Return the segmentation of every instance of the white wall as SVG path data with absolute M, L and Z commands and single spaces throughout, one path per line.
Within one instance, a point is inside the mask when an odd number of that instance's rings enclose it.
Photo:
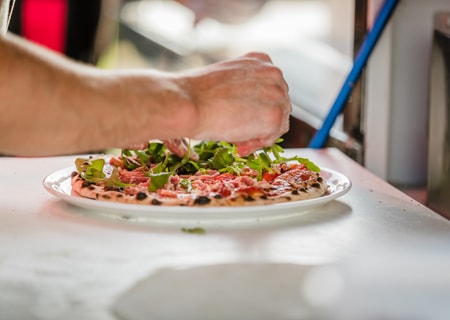
M 402 0 L 399 4 L 393 18 L 377 46 L 368 64 L 367 73 L 365 105 L 366 109 L 365 123 L 366 141 L 365 166 L 380 177 L 394 184 L 401 186 L 416 186 L 425 185 L 427 173 L 427 151 L 429 71 L 433 30 L 433 21 L 435 12 L 442 10 L 450 11 L 450 0 Z M 373 0 L 372 5 L 379 6 L 382 0 Z

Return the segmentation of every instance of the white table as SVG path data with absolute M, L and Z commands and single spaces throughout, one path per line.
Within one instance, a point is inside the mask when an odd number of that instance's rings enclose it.
M 116 319 L 112 312 L 117 298 L 139 281 L 161 268 L 198 266 L 225 263 L 291 263 L 305 266 L 354 261 L 363 261 L 363 257 L 372 257 L 393 247 L 409 252 L 417 250 L 439 252 L 439 257 L 450 256 L 450 222 L 370 173 L 335 149 L 314 150 L 304 149 L 291 149 L 286 152 L 309 158 L 319 165 L 338 171 L 349 177 L 353 184 L 352 190 L 341 198 L 305 214 L 277 222 L 248 224 L 244 226 L 208 226 L 204 235 L 182 232 L 179 226 L 163 225 L 139 225 L 111 219 L 100 219 L 49 194 L 42 186 L 42 180 L 47 174 L 73 164 L 74 156 L 47 158 L 0 158 L 0 319 L 75 319 L 108 320 Z

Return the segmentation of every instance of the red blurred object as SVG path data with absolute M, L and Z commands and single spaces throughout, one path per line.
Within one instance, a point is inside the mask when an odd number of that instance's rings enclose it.
M 55 51 L 63 53 L 65 49 L 66 34 L 67 26 L 67 19 L 68 5 L 67 0 L 24 0 L 22 6 L 22 28 L 23 36 L 28 39 L 41 44 Z

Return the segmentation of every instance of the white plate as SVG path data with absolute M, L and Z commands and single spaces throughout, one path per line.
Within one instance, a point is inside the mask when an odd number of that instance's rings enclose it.
M 322 168 L 321 174 L 328 182 L 328 191 L 324 196 L 317 198 L 290 202 L 256 206 L 220 207 L 193 207 L 171 206 L 157 206 L 119 203 L 89 199 L 72 194 L 71 181 L 71 174 L 75 169 L 75 165 L 52 173 L 43 179 L 43 186 L 48 192 L 65 201 L 78 207 L 90 210 L 88 213 L 104 215 L 130 220 L 136 220 L 169 223 L 179 223 L 194 222 L 199 223 L 208 222 L 222 222 L 226 223 L 267 220 L 274 220 L 300 214 L 327 203 L 347 193 L 351 187 L 351 182 L 346 176 L 333 170 Z

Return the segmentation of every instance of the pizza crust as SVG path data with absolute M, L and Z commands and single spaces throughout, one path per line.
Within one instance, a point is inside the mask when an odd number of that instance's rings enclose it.
M 283 181 L 283 185 L 279 186 L 269 185 L 273 190 L 250 192 L 238 192 L 228 197 L 225 197 L 214 194 L 208 196 L 191 193 L 186 193 L 178 194 L 177 198 L 171 197 L 162 197 L 156 193 L 141 190 L 134 194 L 127 194 L 120 188 L 110 188 L 100 185 L 96 185 L 83 180 L 77 172 L 72 173 L 72 189 L 73 193 L 79 196 L 96 200 L 132 204 L 162 206 L 200 206 L 216 207 L 225 206 L 229 207 L 238 206 L 257 206 L 311 199 L 323 196 L 326 192 L 328 187 L 325 179 L 316 172 L 314 178 L 307 181 L 299 181 L 295 179 L 296 183 Z M 281 187 L 282 192 L 279 191 Z

